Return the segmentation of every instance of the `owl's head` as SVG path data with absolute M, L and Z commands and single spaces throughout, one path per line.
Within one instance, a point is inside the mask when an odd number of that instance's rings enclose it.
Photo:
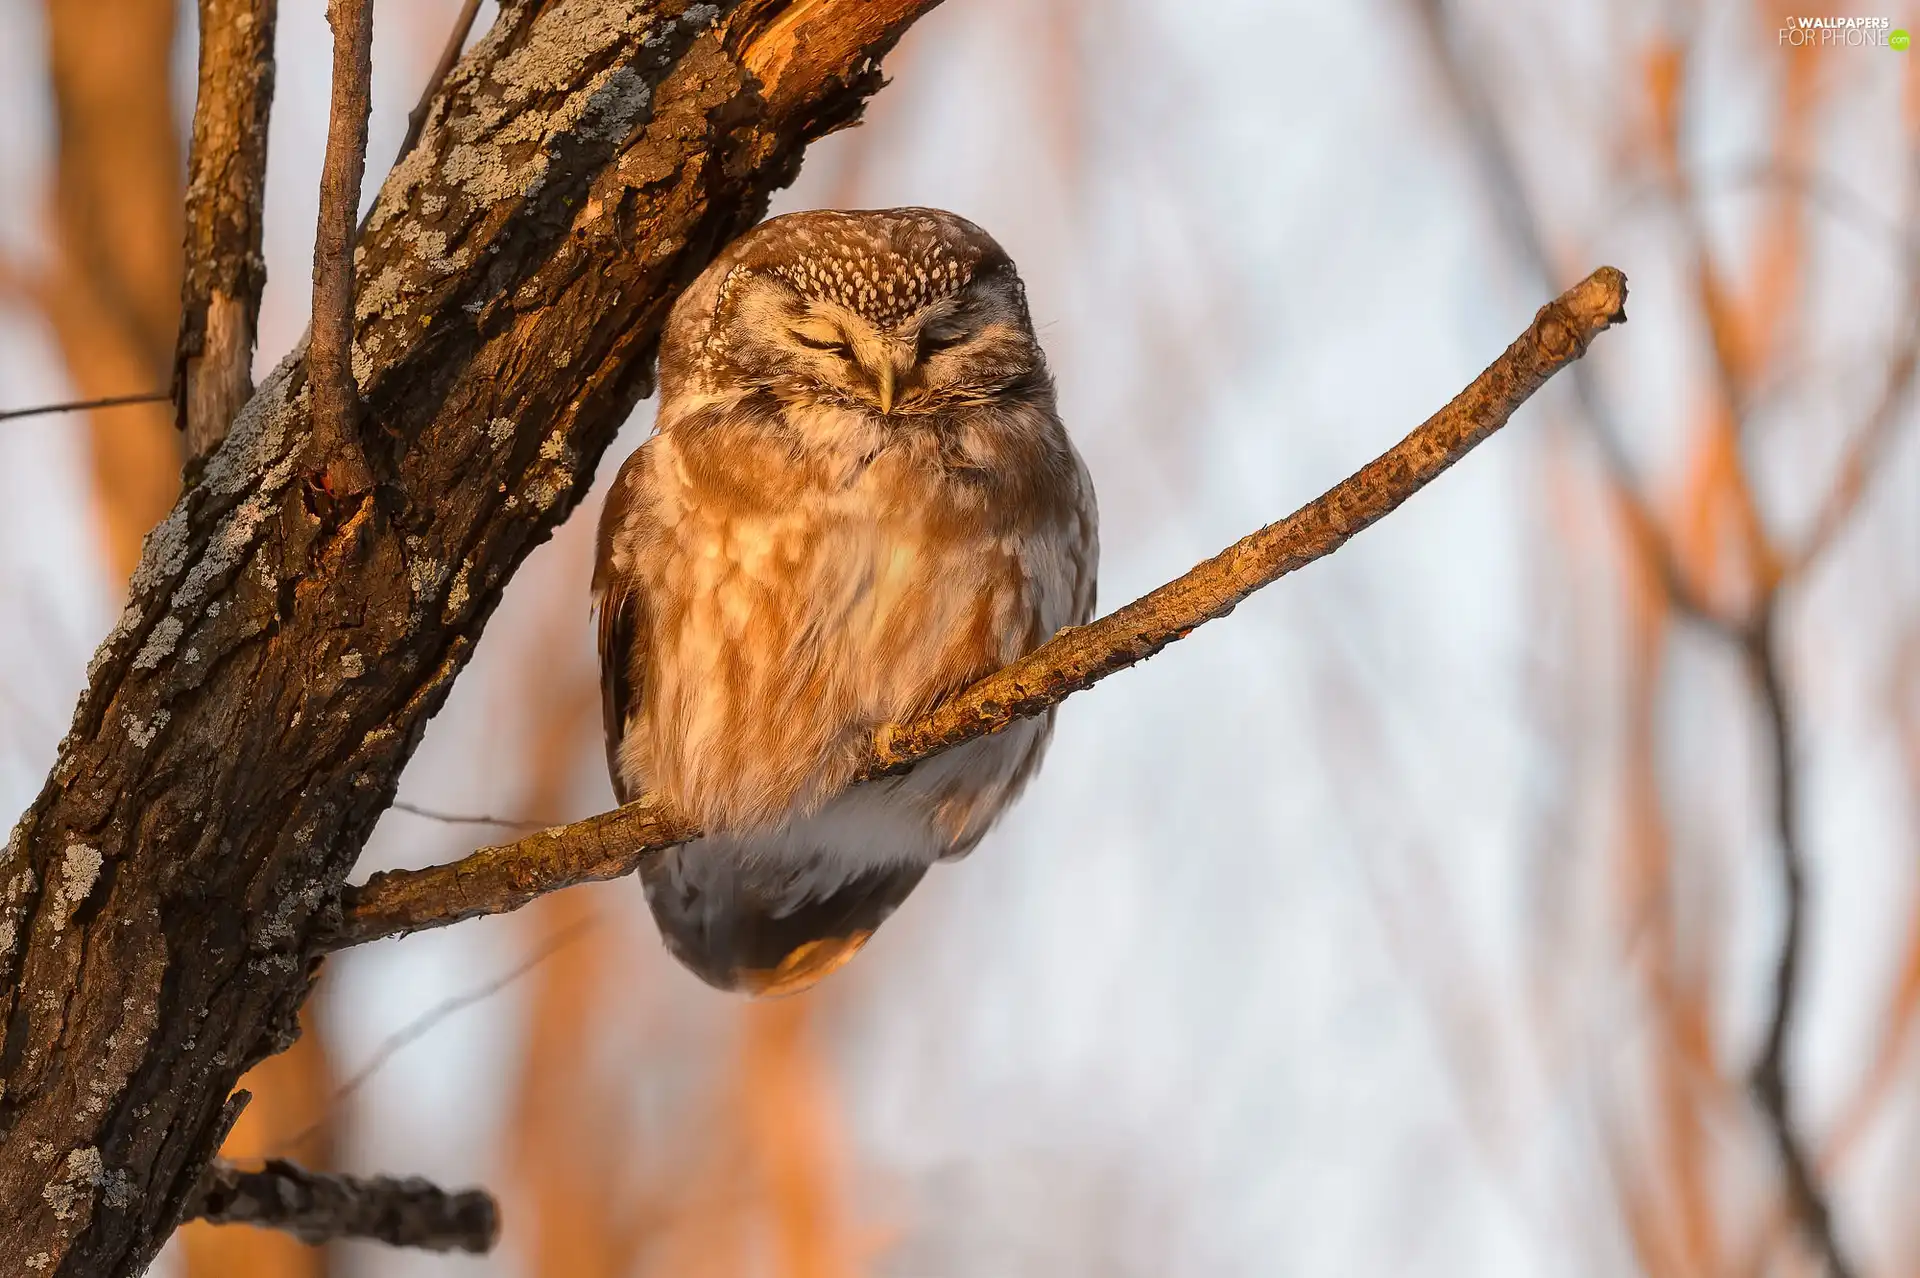
M 870 211 L 812 211 L 769 219 L 732 245 L 677 303 L 662 348 L 662 390 L 671 395 L 679 385 L 733 394 L 768 393 L 788 402 L 825 403 L 887 416 L 912 416 L 996 400 L 1015 390 L 1046 384 L 1045 360 L 1035 339 L 1020 278 L 1004 250 L 979 227 L 951 213 L 922 207 Z

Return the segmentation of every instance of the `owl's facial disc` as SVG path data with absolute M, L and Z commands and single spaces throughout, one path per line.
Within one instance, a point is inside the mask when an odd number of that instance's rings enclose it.
M 790 313 L 785 342 L 794 362 L 819 387 L 886 415 L 930 413 L 956 404 L 983 400 L 1039 366 L 1038 352 L 1021 310 L 984 288 L 978 297 L 970 290 L 935 302 L 887 327 L 831 301 L 806 301 Z

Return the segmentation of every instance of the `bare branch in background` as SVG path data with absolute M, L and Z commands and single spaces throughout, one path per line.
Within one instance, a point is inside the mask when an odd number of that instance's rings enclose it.
M 310 1244 L 342 1239 L 366 1239 L 401 1247 L 480 1254 L 490 1251 L 499 1237 L 499 1208 L 490 1194 L 480 1189 L 448 1191 L 419 1178 L 365 1177 L 315 1172 L 277 1158 L 252 1171 L 222 1160 L 210 1166 L 188 1216 L 219 1225 L 242 1224 L 285 1231 Z
M 217 447 L 252 390 L 251 370 L 265 270 L 262 248 L 269 117 L 274 85 L 273 49 L 278 0 L 200 0 L 198 88 L 188 169 L 186 254 L 180 327 L 174 371 L 178 423 L 185 434 L 190 457 L 203 457 Z
M 327 17 L 333 32 L 334 50 L 328 137 L 324 157 L 314 255 L 313 314 L 307 368 L 312 394 L 312 462 L 332 494 L 343 498 L 367 492 L 374 484 L 360 437 L 362 406 L 353 368 L 354 245 L 364 166 L 370 105 L 372 0 L 328 0 Z
M 439 1002 L 382 1040 L 371 1055 L 327 1098 L 325 1115 L 287 1140 L 283 1152 L 306 1154 L 308 1144 L 323 1133 L 332 1111 L 355 1094 L 397 1054 L 425 1037 L 450 1017 L 490 999 L 584 936 L 594 925 L 595 919 L 585 918 L 559 930 L 513 968 L 477 987 Z
M 1531 326 L 1460 394 L 1381 457 L 1289 517 L 1252 534 L 1167 585 L 1088 625 L 1063 631 L 1041 648 L 970 687 L 912 723 L 881 729 L 862 778 L 897 774 L 930 756 L 1036 715 L 1104 678 L 1151 656 L 1208 621 L 1225 615 L 1254 591 L 1332 552 L 1424 487 L 1502 425 L 1553 374 L 1581 357 L 1594 336 L 1625 319 L 1626 280 L 1617 269 L 1603 267 L 1538 312 Z M 696 827 L 653 795 L 621 808 L 473 854 L 450 865 L 380 874 L 346 895 L 340 927 L 322 943 L 337 948 L 519 908 L 547 891 L 631 873 L 650 855 L 698 836 Z
M 403 801 L 396 801 L 389 805 L 389 809 L 444 824 L 461 825 L 481 825 L 532 830 L 546 827 L 559 823 L 553 822 L 469 814 L 456 814 Z
M 1852 1278 L 1856 1272 L 1836 1236 L 1831 1210 L 1812 1159 L 1793 1122 L 1787 1058 L 1798 995 L 1804 940 L 1806 864 L 1800 836 L 1795 752 L 1790 705 L 1776 641 L 1777 609 L 1770 608 L 1748 635 L 1746 655 L 1759 695 L 1775 780 L 1772 816 L 1784 898 L 1783 933 L 1775 963 L 1775 987 L 1762 1051 L 1753 1073 L 1754 1092 L 1769 1120 L 1768 1126 L 1784 1171 L 1791 1208 L 1825 1263 L 1829 1278 Z
M 1749 271 L 1754 285 L 1742 305 L 1713 257 L 1697 187 L 1683 163 L 1680 142 L 1688 60 L 1685 46 L 1656 38 L 1643 67 L 1662 187 L 1675 212 L 1695 304 L 1708 340 L 1710 379 L 1716 396 L 1688 483 L 1693 521 L 1674 532 L 1657 520 L 1598 387 L 1577 368 L 1581 406 L 1609 470 L 1609 485 L 1637 558 L 1660 584 L 1670 605 L 1732 643 L 1752 676 L 1775 766 L 1774 832 L 1784 918 L 1765 1039 L 1752 1073 L 1754 1093 L 1781 1165 L 1788 1207 L 1831 1275 L 1855 1272 L 1836 1236 L 1832 1213 L 1804 1140 L 1791 1122 L 1787 1061 L 1797 1011 L 1806 911 L 1806 858 L 1797 826 L 1800 780 L 1794 769 L 1793 714 L 1778 651 L 1784 596 L 1852 517 L 1875 461 L 1885 453 L 1907 413 L 1920 352 L 1920 306 L 1910 300 L 1904 334 L 1888 365 L 1882 397 L 1851 441 L 1800 551 L 1782 556 L 1766 531 L 1740 445 L 1760 375 L 1784 339 L 1805 287 L 1805 209 L 1819 185 L 1801 181 L 1819 84 L 1812 61 L 1791 58 L 1778 81 L 1779 117 L 1769 162 L 1775 202 Z M 1524 264 L 1537 272 L 1548 266 L 1541 221 L 1521 174 L 1515 147 L 1484 88 L 1489 77 L 1468 63 L 1444 0 L 1413 0 L 1435 64 L 1464 124 L 1499 217 Z M 1708 599 L 1717 517 L 1730 517 L 1740 551 L 1741 604 L 1731 611 Z
M 167 401 L 174 397 L 168 392 L 148 392 L 137 394 L 101 397 L 94 399 L 62 402 L 21 408 L 0 410 L 0 420 L 20 419 L 38 416 Z
M 1457 43 L 1446 0 L 1409 0 L 1442 86 L 1457 112 L 1507 242 L 1516 246 L 1520 265 L 1543 284 L 1553 279 L 1556 269 L 1541 220 L 1521 172 L 1519 158 L 1485 86 L 1485 77 L 1469 63 Z M 1653 567 L 1675 606 L 1687 617 L 1724 637 L 1737 638 L 1738 624 L 1713 605 L 1688 577 L 1664 528 L 1645 497 L 1643 483 L 1615 411 L 1595 377 L 1584 365 L 1576 365 L 1571 373 L 1581 421 L 1607 467 L 1617 512 L 1627 525 L 1636 549 Z
M 419 139 L 434 98 L 457 61 L 475 22 L 481 0 L 463 0 L 462 8 L 456 17 L 447 41 L 415 107 L 409 114 L 407 129 L 394 161 L 396 165 L 405 159 Z
M 1880 461 L 1889 452 L 1903 424 L 1911 420 L 1916 374 L 1920 369 L 1920 290 L 1910 302 L 1909 331 L 1894 356 L 1881 395 L 1864 424 L 1853 432 L 1825 500 L 1818 509 L 1807 538 L 1787 566 L 1788 576 L 1799 576 L 1821 556 L 1851 520 Z

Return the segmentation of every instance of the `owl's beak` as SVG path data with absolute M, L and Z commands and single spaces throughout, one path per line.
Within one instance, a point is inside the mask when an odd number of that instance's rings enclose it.
M 880 411 L 883 416 L 889 414 L 894 400 L 895 380 L 895 369 L 889 360 L 881 364 L 877 371 L 878 396 Z

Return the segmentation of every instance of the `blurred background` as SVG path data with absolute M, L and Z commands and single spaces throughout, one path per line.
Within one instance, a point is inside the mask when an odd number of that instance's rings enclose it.
M 168 1278 L 1234 1275 L 1811 1275 L 1751 1076 L 1770 1036 L 1787 911 L 1781 819 L 1805 865 L 1800 975 L 1783 1055 L 1794 1118 L 1861 1272 L 1920 1275 L 1920 449 L 1913 392 L 1920 317 L 1920 51 L 1780 39 L 1794 16 L 1773 4 L 1673 2 L 948 0 L 893 54 L 867 126 L 821 143 L 778 208 L 936 203 L 989 227 L 1018 260 L 1103 507 L 1103 607 L 1118 605 L 1300 504 L 1393 442 L 1469 381 L 1552 295 L 1604 261 L 1627 271 L 1631 318 L 1466 462 L 1357 542 L 1064 709 L 1051 758 L 1026 800 L 970 860 L 936 870 L 854 965 L 805 997 L 757 1005 L 711 992 L 665 957 L 634 881 L 573 889 L 516 913 L 331 959 L 297 1048 L 248 1077 L 255 1098 L 226 1152 L 491 1186 L 505 1205 L 503 1245 L 486 1260 L 299 1244 L 242 1228 L 186 1228 L 155 1270 Z M 195 76 L 194 6 L 170 0 L 0 0 L 0 408 L 166 387 L 176 329 L 184 136 Z M 0 421 L 0 810 L 19 811 L 39 787 L 144 532 L 172 502 L 179 456 L 167 408 Z M 555 822 L 608 807 L 586 590 L 596 498 L 528 562 L 404 780 L 402 800 L 444 813 Z M 271 367 L 304 329 L 330 46 L 319 0 L 286 0 L 280 16 L 259 369 Z M 367 199 L 451 24 L 458 0 L 382 0 Z M 390 811 L 358 872 L 447 860 L 512 832 Z M 1762 662 L 1720 619 L 1770 616 Z M 1892 1 L 1857 13 L 1920 28 L 1920 12 Z M 602 471 L 646 438 L 643 405 Z

